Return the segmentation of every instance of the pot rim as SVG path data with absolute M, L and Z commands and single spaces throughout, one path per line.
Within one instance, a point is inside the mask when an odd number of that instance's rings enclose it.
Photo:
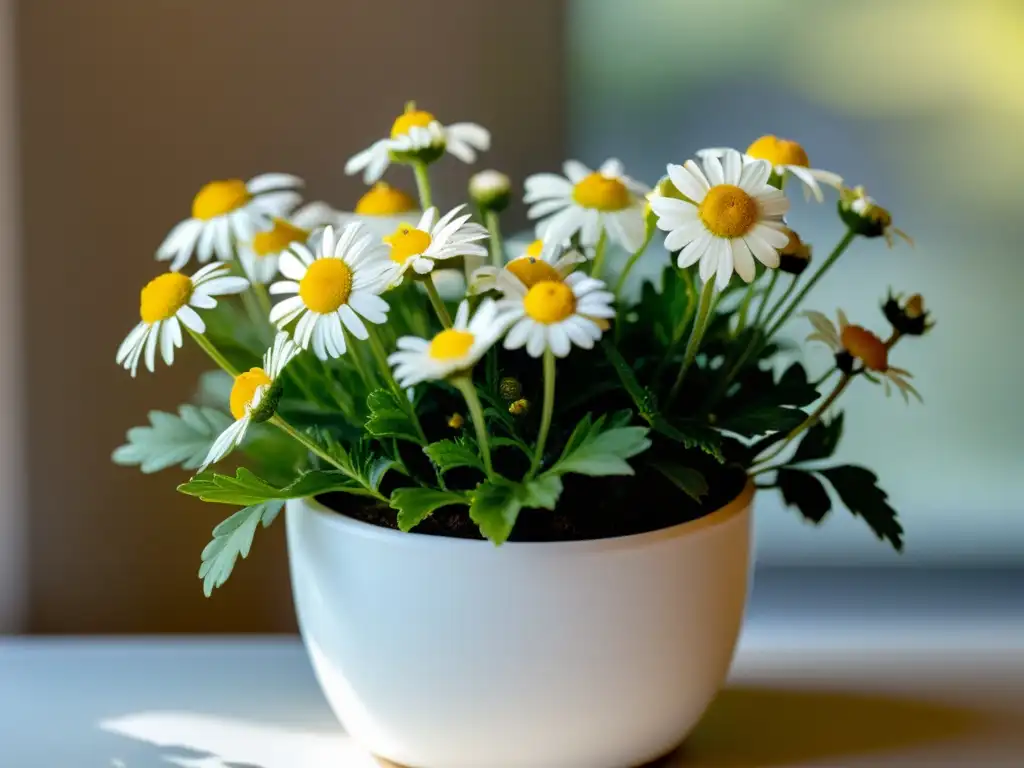
M 301 502 L 310 513 L 321 519 L 323 523 L 344 532 L 379 543 L 410 547 L 428 546 L 466 551 L 470 548 L 480 549 L 485 546 L 496 549 L 527 553 L 550 552 L 557 549 L 575 551 L 601 551 L 636 548 L 668 540 L 687 537 L 724 524 L 749 509 L 756 489 L 753 479 L 749 477 L 743 490 L 729 503 L 699 518 L 668 527 L 642 533 L 607 538 L 559 541 L 525 542 L 509 541 L 496 548 L 490 541 L 400 531 L 361 521 L 326 507 L 312 497 L 294 500 Z

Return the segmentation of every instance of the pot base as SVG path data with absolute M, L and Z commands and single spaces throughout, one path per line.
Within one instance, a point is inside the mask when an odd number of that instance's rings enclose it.
M 669 761 L 678 754 L 679 747 L 676 747 L 666 754 L 640 766 L 630 767 L 631 768 L 669 768 Z M 372 756 L 380 768 L 415 768 L 412 766 L 406 766 L 378 756 Z

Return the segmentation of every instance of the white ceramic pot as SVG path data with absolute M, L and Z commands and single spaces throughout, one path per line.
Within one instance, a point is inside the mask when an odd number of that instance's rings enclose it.
M 288 502 L 287 529 L 294 594 L 301 631 L 320 684 L 347 732 L 374 754 L 410 768 L 621 768 L 640 765 L 669 753 L 683 741 L 725 680 L 741 625 L 748 588 L 753 485 L 729 505 L 698 520 L 659 531 L 605 540 L 547 543 L 508 543 L 498 548 L 486 542 L 403 533 L 352 520 L 310 501 Z

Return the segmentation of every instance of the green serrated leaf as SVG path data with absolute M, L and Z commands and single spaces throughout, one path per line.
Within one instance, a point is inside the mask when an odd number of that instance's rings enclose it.
M 188 482 L 178 486 L 179 491 L 208 502 L 232 504 L 243 506 L 255 505 L 273 499 L 281 500 L 309 497 L 332 491 L 343 491 L 359 495 L 369 495 L 369 491 L 340 470 L 304 472 L 291 483 L 282 487 L 275 486 L 258 477 L 247 468 L 237 468 L 235 476 L 223 475 L 211 472 L 202 473 Z
M 862 467 L 850 465 L 843 465 L 817 471 L 827 479 L 851 513 L 863 517 L 879 539 L 888 540 L 897 551 L 903 551 L 903 529 L 898 520 L 898 512 L 887 502 L 888 494 L 877 485 L 877 478 L 873 472 Z
M 452 505 L 466 505 L 470 503 L 463 494 L 427 488 L 416 487 L 414 488 L 401 488 L 393 491 L 390 500 L 390 506 L 398 511 L 397 520 L 400 530 L 407 532 L 414 528 L 435 511 L 442 507 Z
M 482 535 L 497 545 L 503 544 L 508 538 L 513 528 L 522 505 L 520 495 L 514 484 L 498 484 L 487 481 L 481 484 L 472 493 L 472 501 L 470 507 L 470 517 L 477 525 Z
M 392 437 L 416 443 L 420 442 L 416 428 L 410 417 L 408 410 L 399 402 L 394 394 L 387 390 L 379 389 L 370 393 L 367 398 L 367 404 L 370 414 L 365 425 L 366 431 L 375 437 Z
M 831 501 L 825 487 L 814 475 L 801 470 L 784 468 L 778 471 L 776 482 L 782 494 L 784 502 L 790 506 L 795 506 L 805 518 L 818 525 L 831 509 Z
M 839 413 L 830 422 L 820 421 L 809 429 L 806 435 L 801 442 L 789 463 L 794 464 L 821 459 L 829 458 L 834 454 L 842 434 L 843 426 L 843 414 Z
M 464 438 L 454 439 L 446 439 L 431 444 L 422 449 L 442 473 L 458 467 L 470 467 L 483 472 L 484 466 L 475 446 Z
M 721 429 L 747 437 L 755 437 L 771 432 L 788 432 L 803 422 L 806 417 L 804 412 L 795 408 L 777 405 L 754 405 L 721 418 L 718 423 Z
M 113 451 L 112 460 L 117 464 L 127 466 L 138 466 L 143 473 L 151 473 L 177 465 L 187 469 L 195 469 L 202 464 L 213 442 L 232 422 L 231 417 L 221 411 L 192 405 L 181 405 L 177 415 L 153 410 L 149 415 L 150 426 L 135 427 L 127 431 L 127 443 Z
M 283 501 L 273 500 L 240 509 L 216 526 L 213 531 L 213 538 L 202 551 L 199 578 L 203 580 L 204 595 L 210 597 L 214 589 L 222 586 L 230 576 L 238 558 L 246 558 L 249 554 L 255 533 L 260 523 L 265 529 L 274 521 L 283 507 Z
M 703 474 L 697 470 L 667 459 L 660 459 L 649 463 L 659 472 L 695 501 L 700 504 L 709 491 L 709 486 Z
M 681 443 L 685 449 L 698 449 L 711 456 L 721 463 L 725 461 L 722 446 L 722 438 L 720 433 L 709 425 L 692 420 L 681 420 L 671 423 L 663 417 L 658 416 L 650 423 L 655 431 Z
M 559 459 L 548 472 L 552 474 L 564 474 L 570 472 L 594 476 L 617 475 L 631 475 L 635 472 L 625 460 L 645 451 L 651 443 L 647 436 L 649 432 L 648 427 L 636 427 L 614 426 L 605 429 L 606 417 L 602 416 L 591 424 L 589 414 L 578 423 Z M 622 415 L 616 414 L 612 419 L 613 424 L 624 424 Z
M 563 489 L 562 481 L 557 475 L 551 474 L 544 475 L 518 485 L 520 499 L 523 507 L 530 508 L 539 508 L 554 510 Z

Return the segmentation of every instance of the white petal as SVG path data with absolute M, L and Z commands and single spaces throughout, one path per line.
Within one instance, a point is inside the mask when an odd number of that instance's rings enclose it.
M 177 318 L 188 328 L 194 332 L 200 334 L 205 332 L 205 323 L 196 311 L 191 307 L 187 305 L 180 308 L 176 314 Z
M 665 237 L 665 248 L 671 252 L 677 251 L 683 248 L 689 243 L 701 237 L 706 231 L 702 223 L 695 220 L 673 230 Z
M 513 325 L 506 336 L 504 343 L 505 348 L 511 350 L 518 349 L 525 345 L 529 337 L 531 330 L 535 326 L 535 321 L 528 317 L 524 316 Z
M 158 320 L 153 326 L 151 331 L 147 337 L 145 349 L 145 362 L 147 369 L 151 372 L 155 372 L 155 357 L 162 323 Z
M 304 349 L 309 349 L 313 334 L 316 328 L 318 316 L 314 313 L 310 311 L 306 311 L 299 320 L 294 330 L 294 340 Z
M 725 153 L 722 158 L 724 183 L 736 186 L 739 184 L 743 164 L 742 159 L 739 153 L 734 151 L 730 151 Z
M 739 276 L 747 283 L 751 283 L 754 279 L 756 275 L 756 269 L 753 257 L 747 245 L 740 239 L 733 239 L 731 245 L 733 267 Z
M 756 195 L 764 191 L 772 171 L 771 164 L 764 160 L 752 160 L 744 163 L 743 168 L 738 185 L 750 194 Z
M 199 309 L 214 309 L 217 305 L 217 300 L 210 295 L 199 291 L 194 291 L 188 302 L 192 306 Z
M 564 177 L 549 173 L 541 173 L 528 176 L 524 183 L 524 202 L 528 204 L 544 199 L 555 198 L 567 200 L 571 198 L 574 184 Z
M 300 288 L 299 283 L 293 280 L 289 280 L 287 281 L 279 281 L 272 284 L 269 289 L 269 293 L 272 295 L 293 295 L 298 293 Z
M 576 184 L 588 176 L 593 171 L 589 168 L 577 160 L 570 159 L 563 163 L 563 172 L 572 184 Z
M 707 232 L 691 242 L 680 251 L 677 258 L 677 265 L 683 269 L 688 268 L 702 258 L 709 248 L 713 237 Z
M 271 310 L 269 317 L 269 321 L 274 325 L 280 326 L 285 325 L 295 318 L 296 314 L 306 309 L 302 297 L 294 296 L 275 305 Z
M 490 148 L 491 140 L 491 135 L 489 131 L 483 127 L 477 124 L 468 122 L 461 122 L 459 123 L 454 123 L 446 127 L 445 132 L 448 136 L 456 138 L 458 141 L 463 142 L 480 151 L 486 151 Z
M 562 324 L 554 324 L 548 327 L 548 340 L 553 354 L 557 357 L 563 357 L 567 356 L 571 349 L 571 345 L 569 337 L 565 329 Z
M 213 254 L 214 240 L 216 232 L 212 221 L 204 221 L 201 232 L 199 236 L 196 251 L 199 263 L 205 263 L 209 261 Z
M 144 322 L 140 322 L 132 329 L 119 346 L 115 359 L 118 364 L 123 363 L 129 356 L 131 352 L 138 344 L 144 340 L 144 336 L 150 325 Z
M 725 183 L 724 176 L 724 172 L 721 160 L 713 156 L 706 156 L 703 161 L 704 169 L 709 182 L 713 186 L 721 185 Z
M 347 304 L 341 306 L 338 311 L 338 315 L 349 332 L 358 339 L 365 340 L 369 337 L 369 333 L 364 324 L 357 314 Z
M 167 366 L 173 365 L 174 353 L 174 332 L 169 320 L 161 324 L 160 333 L 160 346 L 161 356 Z
M 788 198 L 779 190 L 770 188 L 755 197 L 762 216 L 774 218 L 780 218 L 789 210 L 790 204 Z
M 281 255 L 278 267 L 281 274 L 291 280 L 298 281 L 304 277 L 309 266 L 301 261 L 294 251 L 286 251 Z
M 231 261 L 234 255 L 233 251 L 230 226 L 227 216 L 221 217 L 210 223 L 215 232 L 214 247 L 218 257 L 222 261 Z
M 280 173 L 265 173 L 251 179 L 246 185 L 249 192 L 254 195 L 261 194 L 273 190 L 291 189 L 303 186 L 303 180 L 296 176 L 290 174 Z
M 751 234 L 757 236 L 776 249 L 782 249 L 788 242 L 788 235 L 770 226 L 768 222 L 761 222 L 754 226 Z
M 744 239 L 746 244 L 753 254 L 755 258 L 767 267 L 772 268 L 777 268 L 780 262 L 780 260 L 777 250 L 772 247 L 755 233 L 750 233 Z
M 534 326 L 527 340 L 526 347 L 527 354 L 533 357 L 540 357 L 547 346 L 547 326 L 537 323 Z
M 533 204 L 527 211 L 527 217 L 532 220 L 543 217 L 561 210 L 571 203 L 567 198 L 555 198 L 553 199 L 546 199 Z

